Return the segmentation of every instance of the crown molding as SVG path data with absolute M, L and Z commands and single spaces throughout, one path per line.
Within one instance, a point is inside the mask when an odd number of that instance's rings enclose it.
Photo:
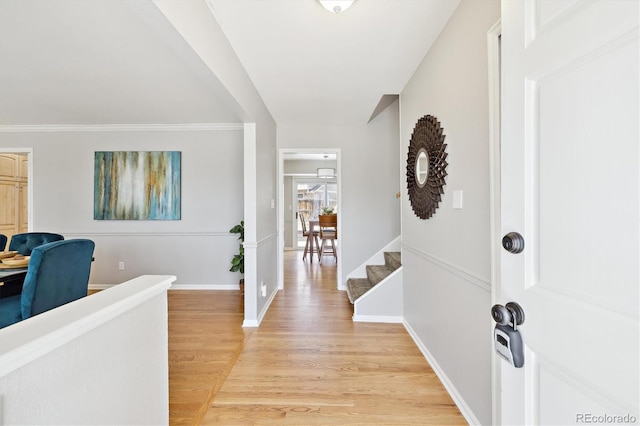
M 44 133 L 57 132 L 124 132 L 147 131 L 209 131 L 244 130 L 244 123 L 183 123 L 181 124 L 82 124 L 60 125 L 0 125 L 0 133 L 27 133 L 40 132 Z

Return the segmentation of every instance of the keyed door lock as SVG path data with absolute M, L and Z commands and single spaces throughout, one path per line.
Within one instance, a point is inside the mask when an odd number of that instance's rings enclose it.
M 505 305 L 496 304 L 491 309 L 491 313 L 492 317 L 497 324 L 494 329 L 494 344 L 497 354 L 516 368 L 521 368 L 524 364 L 524 355 L 522 337 L 517 327 L 525 322 L 524 311 L 520 305 L 514 302 L 510 302 Z
M 517 326 L 523 324 L 525 319 L 524 311 L 520 305 L 514 302 L 508 302 L 505 306 L 497 304 L 492 307 L 491 312 L 494 321 L 501 325 L 511 325 L 514 330 L 517 330 Z
M 502 239 L 502 245 L 504 249 L 511 253 L 517 254 L 522 252 L 524 249 L 524 239 L 520 233 L 514 232 L 508 232 Z

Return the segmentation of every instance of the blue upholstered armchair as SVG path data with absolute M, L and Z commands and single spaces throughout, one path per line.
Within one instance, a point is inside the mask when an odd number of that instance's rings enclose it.
M 8 251 L 16 251 L 20 254 L 27 256 L 29 256 L 34 248 L 43 244 L 56 241 L 64 240 L 63 236 L 59 234 L 43 232 L 30 232 L 26 233 L 18 234 L 13 235 L 10 241 Z
M 0 251 L 4 251 L 5 249 L 7 240 L 7 236 L 3 234 L 0 234 Z
M 49 243 L 33 248 L 21 295 L 0 299 L 0 328 L 4 327 L 86 296 L 91 265 L 95 245 L 93 241 L 86 239 L 73 239 Z

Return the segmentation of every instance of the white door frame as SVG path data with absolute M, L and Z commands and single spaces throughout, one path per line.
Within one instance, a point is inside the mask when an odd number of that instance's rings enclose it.
M 497 243 L 500 239 L 501 220 L 500 213 L 501 209 L 500 174 L 501 163 L 500 154 L 501 117 L 500 106 L 500 45 L 501 24 L 499 20 L 487 33 L 488 63 L 489 126 L 490 172 L 490 221 L 491 273 L 491 305 L 501 302 L 500 259 L 501 245 Z M 501 387 L 500 364 L 501 360 L 493 354 L 493 344 L 491 348 L 492 380 L 492 424 L 497 425 L 501 424 L 501 404 L 500 391 Z M 487 337 L 493 341 L 493 321 Z
M 277 275 L 278 290 L 284 289 L 284 216 L 286 212 L 284 204 L 284 159 L 286 154 L 291 153 L 327 153 L 336 155 L 336 170 L 337 176 L 336 180 L 338 191 L 338 224 L 342 223 L 341 212 L 342 201 L 341 164 L 341 148 L 280 148 L 278 151 L 278 187 L 277 196 L 278 200 L 277 207 L 278 234 L 277 253 L 278 260 Z M 342 250 L 343 244 L 337 244 L 337 263 L 336 286 L 339 290 L 341 286 L 342 268 Z

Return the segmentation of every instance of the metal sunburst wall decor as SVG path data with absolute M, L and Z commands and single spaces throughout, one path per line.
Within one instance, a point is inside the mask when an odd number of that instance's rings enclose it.
M 421 219 L 428 219 L 434 214 L 441 200 L 441 196 L 444 192 L 447 162 L 446 144 L 444 144 L 445 136 L 438 120 L 429 114 L 418 120 L 414 128 L 409 145 L 406 170 L 408 195 L 414 213 Z

